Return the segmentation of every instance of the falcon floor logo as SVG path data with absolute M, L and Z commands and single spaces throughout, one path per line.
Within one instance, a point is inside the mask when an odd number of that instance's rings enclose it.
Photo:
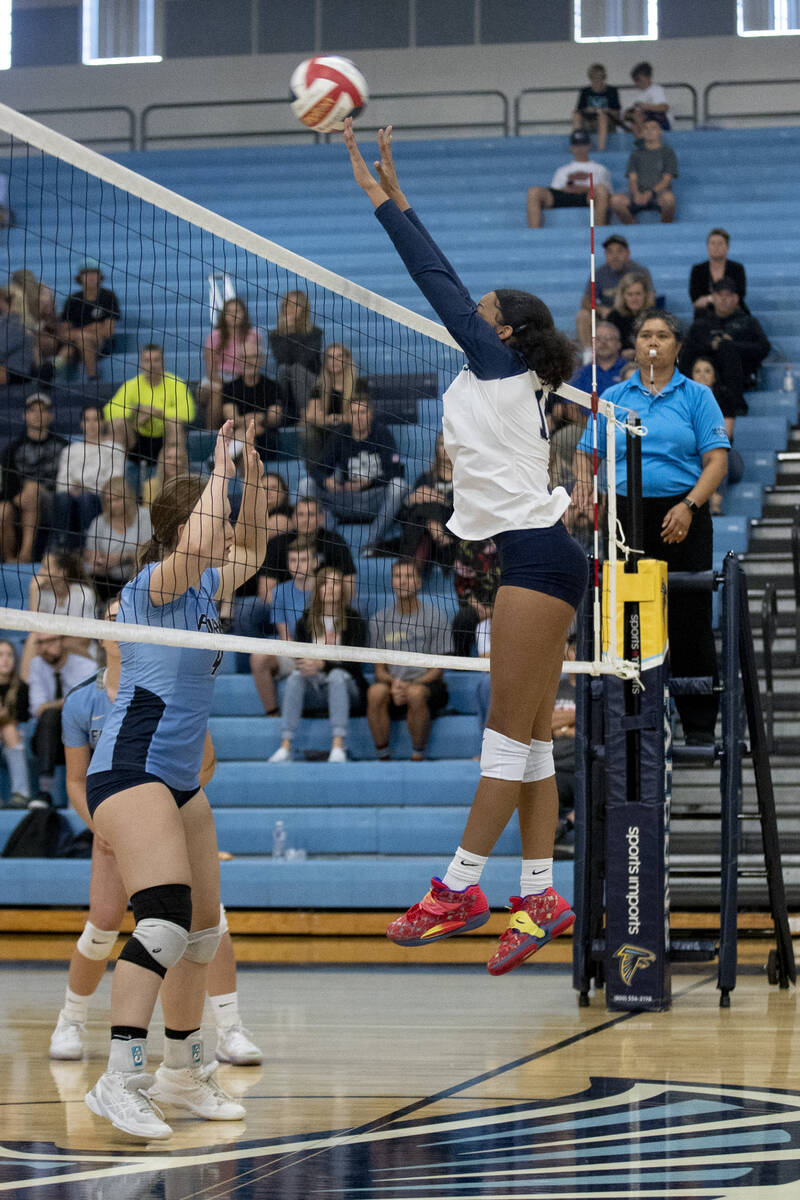
M 248 1200 L 387 1200 L 462 1200 L 477 1196 L 527 1200 L 565 1196 L 572 1200 L 696 1200 L 785 1200 L 800 1195 L 800 1095 L 775 1089 L 600 1077 L 578 1094 L 413 1119 L 388 1116 L 358 1128 L 170 1151 L 162 1145 L 121 1153 L 98 1148 L 95 1139 L 83 1150 L 74 1139 L 69 1149 L 39 1141 L 7 1143 L 0 1148 L 0 1191 L 34 1200 L 81 1200 L 114 1195 L 115 1200 L 145 1200 L 154 1196 L 246 1196 Z
M 620 975 L 626 986 L 631 986 L 634 977 L 639 970 L 644 970 L 656 961 L 656 955 L 648 949 L 628 944 L 624 944 L 615 952 L 614 957 L 620 960 Z

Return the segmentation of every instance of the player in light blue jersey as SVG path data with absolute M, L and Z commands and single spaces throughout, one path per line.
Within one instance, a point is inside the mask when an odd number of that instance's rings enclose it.
M 214 682 L 220 659 L 218 652 L 121 642 L 121 679 L 114 707 L 106 721 L 86 776 L 86 801 L 94 830 L 111 845 L 133 911 L 135 927 L 114 968 L 111 1011 L 111 1044 L 108 1067 L 86 1097 L 87 1107 L 122 1131 L 148 1140 L 169 1137 L 172 1131 L 155 1104 L 161 1102 L 206 1119 L 239 1120 L 245 1111 L 219 1087 L 205 1062 L 200 1031 L 208 965 L 214 959 L 221 937 L 217 845 L 212 812 L 198 780 Z M 245 432 L 241 503 L 235 526 L 231 526 L 227 486 L 235 470 L 228 450 L 234 423 L 227 421 L 218 434 L 211 477 L 207 482 L 185 475 L 167 483 L 151 508 L 153 536 L 142 557 L 142 568 L 121 592 L 118 621 L 213 633 L 219 629 L 217 603 L 227 600 L 257 570 L 265 558 L 267 506 L 262 464 L 255 448 L 253 422 Z M 165 1022 L 165 1056 L 154 1078 L 146 1073 L 147 1033 L 159 990 Z
M 50 1041 L 49 1054 L 52 1059 L 79 1060 L 85 1055 L 84 1036 L 90 1000 L 99 985 L 119 934 L 119 928 L 128 906 L 128 899 L 112 849 L 98 834 L 93 841 L 88 919 L 72 953 L 64 1003 Z M 65 748 L 67 792 L 72 806 L 88 826 L 92 826 L 86 803 L 86 776 L 90 760 L 115 701 L 120 683 L 121 657 L 118 641 L 104 640 L 100 644 L 106 666 L 66 695 L 62 713 L 62 736 Z M 244 1066 L 260 1064 L 262 1055 L 243 1028 L 238 1005 L 235 955 L 223 906 L 219 915 L 224 931 L 217 953 L 209 968 L 208 987 L 209 1000 L 217 1029 L 216 1059 Z M 210 735 L 206 732 L 205 755 L 198 781 L 204 787 L 213 776 L 215 761 Z M 112 598 L 106 608 L 106 620 L 115 621 L 119 607 L 119 598 Z

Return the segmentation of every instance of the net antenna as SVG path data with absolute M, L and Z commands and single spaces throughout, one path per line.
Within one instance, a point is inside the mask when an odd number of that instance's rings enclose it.
M 594 176 L 590 172 L 589 179 L 590 282 L 591 296 L 591 407 L 592 433 L 592 485 L 593 507 L 593 658 L 597 663 L 601 657 L 601 616 L 599 507 L 598 417 L 599 399 L 597 388 L 596 329 L 596 298 L 595 211 Z

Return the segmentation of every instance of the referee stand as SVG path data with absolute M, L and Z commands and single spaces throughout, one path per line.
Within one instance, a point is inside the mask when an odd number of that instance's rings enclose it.
M 627 682 L 611 676 L 578 675 L 576 687 L 576 729 L 573 981 L 581 1006 L 588 1006 L 591 988 L 605 987 L 607 1007 L 612 1010 L 665 1010 L 671 1006 L 670 976 L 672 963 L 718 961 L 719 1006 L 728 1008 L 737 973 L 738 885 L 744 874 L 765 877 L 776 941 L 767 961 L 768 980 L 785 988 L 797 979 L 787 910 L 767 739 L 757 672 L 744 570 L 735 554 L 726 555 L 721 572 L 671 573 L 669 589 L 721 592 L 721 741 L 708 746 L 672 745 L 669 696 L 707 693 L 717 685 L 711 678 L 669 678 L 668 654 L 658 655 L 658 644 L 666 650 L 666 608 L 659 594 L 662 579 L 666 597 L 666 564 L 641 558 L 638 512 L 641 493 L 639 439 L 627 432 L 630 525 L 628 543 L 633 548 L 617 576 L 617 628 L 622 631 L 625 660 L 641 662 L 640 678 Z M 718 935 L 670 936 L 669 847 L 672 763 L 718 764 L 720 771 L 720 925 Z M 741 826 L 758 822 L 763 850 L 763 869 L 744 871 L 739 864 Z M 579 629 L 578 658 L 590 658 L 594 632 L 591 603 L 584 603 Z M 752 758 L 757 804 L 751 811 L 743 808 L 743 760 Z M 603 599 L 609 625 L 607 579 Z

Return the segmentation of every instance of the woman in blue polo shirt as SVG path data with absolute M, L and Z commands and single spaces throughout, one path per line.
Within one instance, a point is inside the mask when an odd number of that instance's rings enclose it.
M 665 560 L 672 571 L 706 571 L 713 567 L 713 533 L 708 501 L 726 474 L 729 443 L 721 410 L 710 389 L 683 376 L 675 367 L 681 341 L 680 326 L 672 314 L 650 309 L 638 318 L 635 328 L 635 361 L 639 369 L 631 378 L 604 391 L 603 398 L 616 406 L 622 419 L 630 409 L 638 413 L 647 432 L 642 441 L 643 549 L 646 556 Z M 669 599 L 669 630 L 671 669 L 674 676 L 716 676 L 717 668 L 712 625 L 711 594 L 676 591 Z M 718 701 L 716 694 L 675 698 L 687 744 L 703 744 L 713 741 Z M 592 501 L 591 469 L 592 433 L 588 425 L 576 452 L 576 484 L 572 499 L 575 506 L 589 512 Z M 627 486 L 624 436 L 616 439 L 618 511 L 624 529 L 627 515 Z M 606 420 L 598 418 L 598 454 L 606 455 Z

